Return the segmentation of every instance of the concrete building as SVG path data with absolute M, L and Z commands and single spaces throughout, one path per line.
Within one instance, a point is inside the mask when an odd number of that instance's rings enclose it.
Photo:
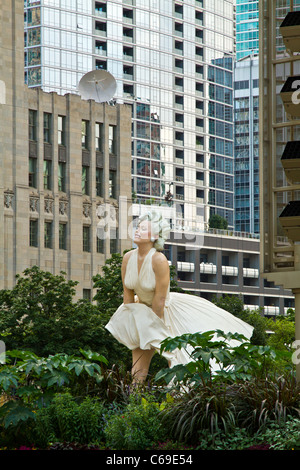
M 259 236 L 254 236 L 247 233 L 242 233 L 220 230 L 210 230 L 195 239 L 191 236 L 187 239 L 176 239 L 173 232 L 166 247 L 166 256 L 177 269 L 177 280 L 180 287 L 210 300 L 223 295 L 238 296 L 243 300 L 246 309 L 254 310 L 260 310 L 262 314 L 273 317 L 287 312 L 288 308 L 294 308 L 294 298 L 291 292 L 263 279 L 259 272 L 260 246 Z
M 0 37 L 1 60 L 0 67 L 0 117 L 1 121 L 0 150 L 0 288 L 11 288 L 14 284 L 16 274 L 22 273 L 25 268 L 35 265 L 54 274 L 64 271 L 69 278 L 79 282 L 78 295 L 88 297 L 92 294 L 92 276 L 100 272 L 106 258 L 113 252 L 130 248 L 132 242 L 128 236 L 118 237 L 120 216 L 119 209 L 120 196 L 131 199 L 131 108 L 125 105 L 114 105 L 85 101 L 75 94 L 60 95 L 45 92 L 38 88 L 30 90 L 24 83 L 23 2 L 18 1 L 8 2 L 0 1 L 1 20 Z M 100 225 L 103 237 L 96 236 Z M 108 217 L 104 216 L 107 210 L 111 211 Z

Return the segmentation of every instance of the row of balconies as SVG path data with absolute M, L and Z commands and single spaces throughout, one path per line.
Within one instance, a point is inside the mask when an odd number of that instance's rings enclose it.
M 217 265 L 210 263 L 200 263 L 200 274 L 209 274 L 213 275 L 217 274 Z M 177 267 L 178 271 L 187 272 L 195 272 L 195 265 L 193 262 L 189 262 L 177 261 Z M 239 272 L 238 267 L 234 266 L 222 266 L 222 275 L 227 276 L 238 276 Z M 259 275 L 259 269 L 253 268 L 243 268 L 243 277 L 253 278 L 258 279 Z
M 275 306 L 271 305 L 273 306 L 264 306 L 263 309 L 265 315 L 279 315 L 280 313 L 280 308 L 279 306 Z M 260 308 L 256 305 L 250 304 L 244 304 L 244 308 L 252 311 L 257 309 Z M 284 307 L 284 314 L 287 314 L 289 307 Z
M 269 316 L 276 316 L 282 314 L 287 314 L 290 307 L 280 305 L 280 298 L 276 294 L 270 297 L 271 293 L 266 295 L 266 291 L 254 291 L 251 295 L 248 289 L 247 294 L 242 294 L 245 300 L 244 304 L 244 308 L 251 311 L 262 310 L 263 314 Z M 178 281 L 184 283 L 185 287 L 194 282 L 195 263 L 191 262 L 177 261 Z M 217 265 L 213 263 L 201 262 L 199 268 L 200 274 L 204 275 L 204 279 L 200 275 L 200 285 L 203 288 L 208 281 L 211 289 L 213 284 L 216 284 L 216 278 L 214 277 L 217 273 L 218 269 Z M 237 286 L 239 270 L 237 266 L 222 266 L 222 279 L 223 289 L 225 284 L 233 284 Z M 243 268 L 242 272 L 244 280 L 244 286 L 248 287 L 251 286 L 258 288 L 259 286 L 259 269 L 255 268 Z M 217 295 L 212 292 L 210 296 Z M 251 303 L 251 298 L 253 298 L 253 303 Z M 276 288 L 276 286 L 268 286 L 271 287 Z

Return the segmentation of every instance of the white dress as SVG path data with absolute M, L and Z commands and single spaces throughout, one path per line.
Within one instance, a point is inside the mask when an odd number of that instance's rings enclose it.
M 146 349 L 153 348 L 160 352 L 160 344 L 163 339 L 189 333 L 201 332 L 219 329 L 227 333 L 239 333 L 250 339 L 253 331 L 253 327 L 226 311 L 205 299 L 195 295 L 172 292 L 168 292 L 165 304 L 163 320 L 159 318 L 153 311 L 151 307 L 155 289 L 156 281 L 152 265 L 152 257 L 156 250 L 152 247 L 145 258 L 138 274 L 138 249 L 133 250 L 127 264 L 124 282 L 127 288 L 133 290 L 140 300 L 136 303 L 122 304 L 112 316 L 106 327 L 117 340 L 132 350 L 137 348 Z M 189 354 L 183 350 L 177 350 L 171 353 L 164 351 L 163 356 L 170 361 L 171 367 L 177 364 L 184 364 L 191 361 Z

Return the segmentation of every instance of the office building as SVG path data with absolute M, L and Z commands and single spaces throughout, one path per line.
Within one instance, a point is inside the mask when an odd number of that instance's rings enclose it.
M 259 115 L 259 83 L 258 56 L 250 56 L 239 60 L 235 63 L 234 94 L 235 147 L 235 230 L 242 232 L 254 233 L 259 234 L 259 135 L 258 131 Z
M 41 86 L 44 91 L 55 91 L 60 94 L 75 91 L 82 76 L 92 69 L 103 69 L 109 71 L 117 80 L 117 91 L 114 98 L 116 102 L 131 104 L 132 111 L 132 191 L 137 201 L 158 203 L 164 200 L 169 190 L 186 227 L 199 228 L 199 213 L 204 214 L 201 222 L 208 223 L 211 214 L 217 213 L 226 218 L 230 228 L 234 223 L 233 195 L 233 84 L 234 30 L 234 0 L 202 2 L 204 0 L 163 0 L 86 1 L 50 0 L 46 2 L 25 2 L 25 80 L 29 87 Z
M 236 0 L 236 60 L 252 55 L 258 54 L 259 50 L 259 23 L 258 0 Z
M 0 246 L 0 289 L 12 288 L 16 280 L 16 274 L 20 274 L 27 268 L 35 265 L 54 274 L 64 271 L 69 279 L 78 281 L 77 296 L 91 298 L 93 285 L 92 277 L 100 272 L 105 261 L 111 253 L 130 248 L 132 239 L 118 234 L 120 217 L 119 194 L 131 198 L 131 143 L 130 134 L 131 108 L 125 105 L 110 106 L 109 104 L 83 100 L 76 94 L 60 95 L 54 92 L 49 94 L 38 88 L 29 89 L 24 83 L 23 2 L 14 2 L 14 8 L 1 2 L 1 34 L 0 101 L 1 122 L 0 191 L 1 198 L 0 215 L 1 225 Z M 100 231 L 109 228 L 108 236 L 97 237 L 97 227 Z M 105 212 L 107 206 L 111 211 L 108 224 Z

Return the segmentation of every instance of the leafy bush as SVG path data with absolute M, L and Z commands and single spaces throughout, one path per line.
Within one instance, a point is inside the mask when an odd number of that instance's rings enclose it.
M 253 377 L 252 380 L 242 383 L 235 384 L 231 389 L 232 400 L 234 401 L 239 418 L 239 422 L 253 430 L 263 430 L 272 422 L 282 425 L 286 422 L 288 416 L 300 417 L 299 409 L 300 405 L 300 386 L 293 373 L 286 373 L 285 376 L 259 378 Z
M 161 418 L 164 426 L 168 432 L 171 439 L 190 444 L 197 444 L 199 436 L 205 436 L 205 445 L 214 446 L 216 437 L 234 435 L 236 429 L 244 429 L 243 433 L 253 442 L 253 436 L 258 432 L 262 433 L 267 430 L 270 425 L 275 424 L 283 429 L 288 419 L 295 419 L 299 421 L 300 393 L 300 385 L 292 374 L 284 378 L 270 379 L 256 379 L 228 384 L 217 380 L 207 383 L 198 384 L 186 392 L 175 398 L 174 402 L 163 411 Z
M 51 401 L 59 388 L 63 391 L 69 386 L 74 393 L 88 395 L 89 387 L 94 388 L 96 383 L 100 383 L 102 379 L 101 366 L 108 363 L 102 355 L 82 350 L 81 352 L 83 357 L 71 356 L 64 354 L 59 354 L 45 358 L 41 358 L 30 352 L 22 351 L 7 351 L 7 360 L 15 363 L 2 366 L 0 370 L 0 392 L 4 393 L 9 400 L 0 407 L 0 434 L 2 429 L 1 439 L 11 441 L 18 434 L 23 435 L 25 425 L 31 426 L 36 417 L 35 411 Z M 7 435 L 5 439 L 3 434 Z
M 300 450 L 300 419 L 293 417 L 288 416 L 286 421 L 284 425 L 276 423 L 270 423 L 267 429 L 260 435 L 258 434 L 259 440 L 270 443 L 270 449 L 275 450 Z
M 69 393 L 57 394 L 52 401 L 51 404 L 36 411 L 35 416 L 35 422 L 33 432 L 35 439 L 35 444 L 38 444 L 44 448 L 52 442 L 65 442 L 90 445 L 100 443 L 104 438 L 104 421 L 103 417 L 104 411 L 104 403 L 95 398 L 85 397 L 82 401 L 78 401 Z
M 196 444 L 198 433 L 204 431 L 211 436 L 211 440 L 220 433 L 228 434 L 237 427 L 247 428 L 253 433 L 266 427 L 269 422 L 284 423 L 288 414 L 299 416 L 300 394 L 300 385 L 296 381 L 293 371 L 287 370 L 284 376 L 279 376 L 274 372 L 278 353 L 268 346 L 257 346 L 243 340 L 241 335 L 224 334 L 223 331 L 210 332 L 182 335 L 178 337 L 166 339 L 162 344 L 162 350 L 172 351 L 183 348 L 190 353 L 191 362 L 160 371 L 156 376 L 157 380 L 164 379 L 175 391 L 179 392 L 175 401 L 162 414 L 162 419 L 172 438 L 182 442 Z M 213 359 L 220 366 L 219 370 L 212 371 L 212 363 Z M 228 345 L 229 340 L 234 340 L 236 345 Z
M 268 344 L 274 348 L 278 350 L 290 350 L 291 346 L 295 339 L 295 322 L 288 319 L 280 315 L 276 320 L 269 320 L 268 323 L 269 328 L 274 332 L 270 335 L 268 339 Z
M 225 432 L 231 431 L 236 425 L 234 405 L 231 398 L 228 394 L 226 385 L 216 382 L 209 385 L 196 387 L 179 396 L 173 403 L 165 408 L 161 415 L 162 422 L 166 429 L 171 439 L 190 444 L 196 444 L 198 441 L 198 432 L 204 429 L 207 436 L 209 435 L 213 436 L 221 430 Z
M 149 449 L 154 443 L 166 438 L 167 436 L 160 420 L 160 412 L 166 404 L 165 402 L 159 403 L 153 401 L 153 397 L 149 396 L 148 401 L 145 397 L 139 398 L 138 394 L 132 395 L 129 403 L 123 412 L 113 415 L 108 421 L 105 429 L 106 445 L 110 448 L 120 450 L 140 450 Z
M 208 435 L 206 431 L 201 431 L 198 433 L 199 443 L 196 449 L 203 450 L 300 450 L 300 420 L 289 416 L 285 424 L 269 423 L 267 428 L 256 433 L 254 435 L 249 432 L 247 428 L 235 428 L 229 433 L 225 433 L 219 430 L 214 436 Z
M 99 310 L 106 316 L 106 321 L 108 321 L 112 313 L 114 313 L 123 301 L 123 288 L 121 272 L 122 261 L 123 259 L 122 255 L 118 253 L 113 253 L 110 258 L 106 260 L 102 268 L 102 274 L 98 274 L 93 277 L 94 284 L 94 288 L 97 289 L 97 293 L 94 298 L 97 302 Z
M 210 382 L 216 378 L 226 381 L 247 380 L 255 373 L 265 375 L 266 369 L 271 363 L 275 363 L 276 353 L 268 346 L 261 346 L 251 345 L 244 336 L 236 333 L 226 333 L 218 330 L 201 333 L 183 334 L 183 335 L 165 339 L 161 344 L 161 352 L 166 351 L 173 351 L 177 349 L 183 349 L 190 355 L 191 361 L 186 364 L 180 364 L 173 367 L 164 369 L 158 372 L 156 376 L 157 380 L 164 378 L 167 383 L 172 381 L 176 384 L 182 383 L 190 386 L 208 381 Z M 213 370 L 213 363 L 216 363 L 216 370 Z

